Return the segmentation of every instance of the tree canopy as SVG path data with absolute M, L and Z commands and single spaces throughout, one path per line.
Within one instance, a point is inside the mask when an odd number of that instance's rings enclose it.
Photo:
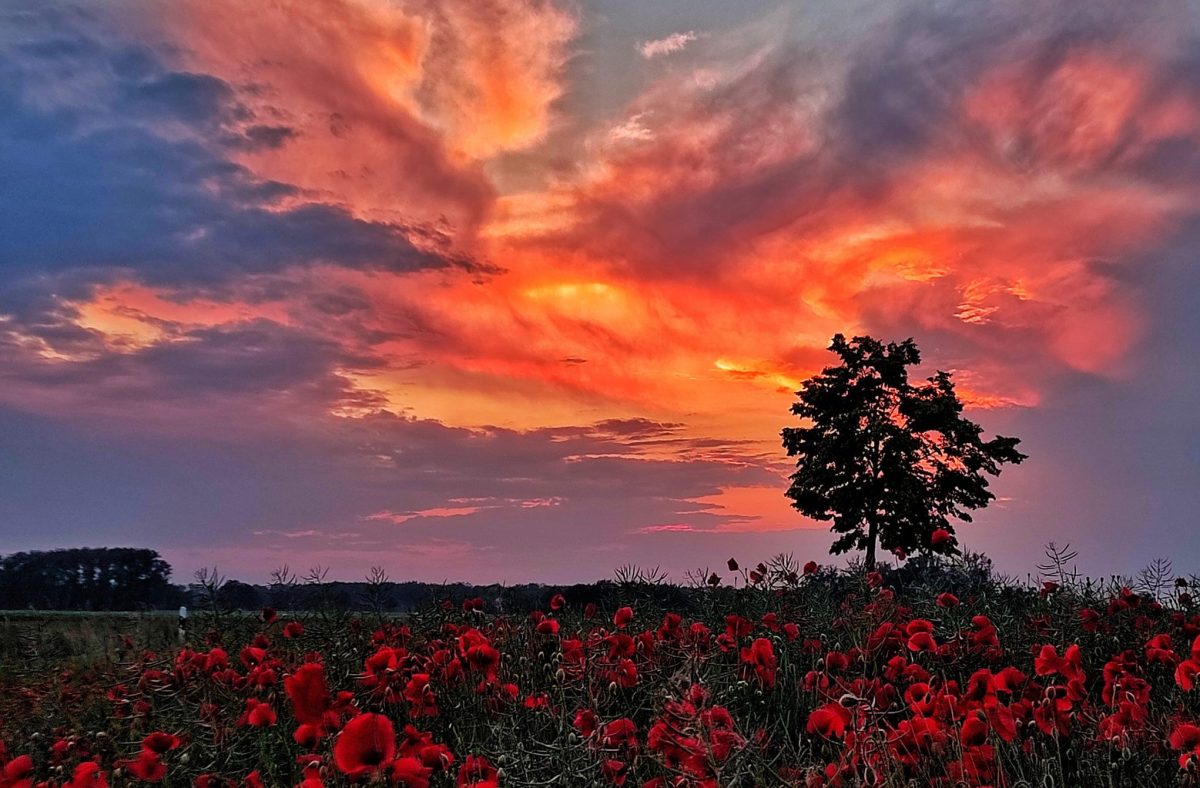
M 153 550 L 132 548 L 73 548 L 57 550 L 14 553 L 0 559 L 0 608 L 19 609 L 32 607 L 40 609 L 125 610 L 178 604 L 179 590 L 169 582 L 172 567 Z
M 920 353 L 913 339 L 887 344 L 868 336 L 845 337 L 837 333 L 829 347 L 841 361 L 804 381 L 791 410 L 806 425 L 782 429 L 783 446 L 797 464 L 786 494 L 795 509 L 814 520 L 832 521 L 831 530 L 840 535 L 829 551 L 836 554 L 856 549 L 866 550 L 866 567 L 874 568 L 876 547 L 907 554 L 919 551 L 946 554 L 958 551 L 952 518 L 970 523 L 972 510 L 983 508 L 994 499 L 987 476 L 997 476 L 1003 463 L 1019 463 L 1027 457 L 1016 449 L 1020 439 L 1000 436 L 985 441 L 980 426 L 965 417 L 950 374 L 941 370 L 915 386 L 909 382 L 909 367 L 920 364 Z

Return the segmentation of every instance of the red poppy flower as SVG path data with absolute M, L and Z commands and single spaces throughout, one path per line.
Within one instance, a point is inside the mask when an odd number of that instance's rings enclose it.
M 301 666 L 291 675 L 284 679 L 285 691 L 292 705 L 294 715 L 297 721 L 303 724 L 318 726 L 323 724 L 325 714 L 329 707 L 329 690 L 325 677 L 324 667 L 319 663 L 308 662 Z
M 149 749 L 143 749 L 135 759 L 121 763 L 135 778 L 145 782 L 158 782 L 164 778 L 167 770 L 158 753 Z
M 302 775 L 302 779 L 297 788 L 324 788 L 324 783 L 320 775 L 320 767 L 314 764 L 305 768 Z
M 561 594 L 556 594 L 551 598 L 549 606 L 551 610 L 556 611 L 562 610 L 565 607 L 566 603 L 565 597 Z
M 756 638 L 750 646 L 741 649 L 740 658 L 745 670 L 754 675 L 765 689 L 772 689 L 776 684 L 777 658 L 770 640 L 766 638 Z
M 626 658 L 621 660 L 612 672 L 611 680 L 621 687 L 628 688 L 635 686 L 638 681 L 638 672 L 635 663 L 631 660 Z
M 918 631 L 910 636 L 907 642 L 907 646 L 910 651 L 917 652 L 925 652 L 937 650 L 937 643 L 930 633 L 923 631 Z
M 294 639 L 303 636 L 305 630 L 302 624 L 296 621 L 291 621 L 286 624 L 283 630 L 283 637 L 290 639 Z
M 319 726 L 310 724 L 300 724 L 293 733 L 293 739 L 298 745 L 307 750 L 315 750 L 322 736 L 322 730 Z
M 806 729 L 809 733 L 826 738 L 842 738 L 852 718 L 850 711 L 839 703 L 829 702 L 813 711 L 809 716 Z
M 1200 760 L 1200 726 L 1189 723 L 1180 724 L 1170 735 L 1169 742 L 1172 749 L 1183 751 L 1178 760 L 1181 769 L 1186 769 Z
M 275 725 L 277 719 L 277 715 L 271 706 L 254 698 L 249 698 L 246 702 L 246 709 L 239 723 L 255 727 L 269 727 Z
M 469 755 L 459 770 L 457 778 L 457 788 L 499 788 L 499 777 L 498 772 L 484 756 Z
M 598 721 L 595 712 L 590 709 L 581 709 L 577 711 L 573 722 L 574 726 L 584 738 L 589 738 L 596 729 Z
M 628 718 L 621 718 L 606 724 L 603 728 L 601 736 L 601 742 L 604 747 L 629 750 L 636 750 L 638 745 L 636 724 Z
M 934 547 L 938 547 L 949 544 L 953 542 L 953 536 L 948 529 L 938 528 L 932 532 L 931 539 L 931 543 Z
M 400 788 L 428 788 L 430 775 L 433 771 L 424 765 L 420 759 L 411 756 L 399 758 L 392 763 L 389 769 L 390 773 L 391 784 Z
M 339 771 L 353 779 L 378 772 L 394 758 L 396 749 L 394 728 L 390 719 L 380 714 L 366 713 L 355 717 L 344 728 L 338 737 L 333 749 L 334 762 Z
M 177 736 L 163 732 L 154 732 L 149 734 L 143 739 L 142 744 L 143 749 L 159 754 L 175 749 L 180 745 L 181 741 Z
M 960 732 L 960 740 L 963 747 L 969 747 L 981 745 L 986 742 L 989 730 L 986 720 L 978 716 L 978 712 L 966 717 Z
M 1193 659 L 1182 661 L 1176 668 L 1175 673 L 1175 680 L 1179 687 L 1186 692 L 1192 691 L 1197 686 L 1197 677 L 1200 676 L 1200 661 Z
M 101 770 L 99 764 L 93 761 L 86 761 L 77 765 L 73 773 L 71 782 L 66 784 L 65 788 L 107 788 L 107 782 L 105 774 Z
M 21 785 L 21 781 L 31 781 L 34 773 L 34 765 L 31 757 L 27 755 L 21 755 L 8 762 L 0 773 L 4 780 L 4 785 Z
M 626 606 L 617 610 L 614 616 L 613 622 L 616 627 L 621 628 L 625 628 L 628 624 L 632 622 L 634 615 L 633 611 L 631 607 Z

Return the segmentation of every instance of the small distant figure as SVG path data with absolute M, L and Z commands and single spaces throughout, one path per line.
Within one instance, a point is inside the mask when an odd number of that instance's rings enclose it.
M 180 606 L 178 613 L 178 639 L 181 644 L 186 641 L 186 637 L 188 622 L 188 611 L 186 606 Z

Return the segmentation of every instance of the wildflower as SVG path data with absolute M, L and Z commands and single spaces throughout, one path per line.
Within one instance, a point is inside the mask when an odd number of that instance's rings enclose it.
M 84 761 L 76 766 L 73 772 L 71 782 L 66 784 L 65 788 L 107 788 L 106 776 L 99 764 L 94 761 Z
M 32 785 L 32 779 L 34 772 L 34 765 L 31 757 L 27 755 L 22 755 L 13 759 L 3 766 L 0 775 L 3 779 L 3 784 L 23 787 Z
M 933 623 L 923 619 L 914 619 L 907 624 L 906 632 L 909 636 L 907 643 L 907 647 L 910 651 L 917 652 L 933 651 L 937 648 L 937 644 L 932 635 Z
M 953 543 L 953 536 L 950 531 L 944 528 L 938 528 L 931 533 L 931 546 L 938 547 Z
M 986 719 L 977 713 L 966 717 L 960 731 L 960 741 L 964 747 L 978 746 L 986 742 L 989 729 Z
M 143 749 L 157 754 L 162 754 L 180 747 L 181 741 L 177 736 L 163 732 L 153 732 L 144 737 L 142 743 Z
M 1178 686 L 1187 693 L 1191 691 L 1197 686 L 1197 677 L 1200 676 L 1200 660 L 1192 659 L 1180 662 L 1177 666 L 1175 672 L 1175 680 Z
M 612 681 L 622 688 L 629 688 L 635 686 L 638 681 L 638 672 L 635 663 L 629 659 L 621 659 L 612 673 Z
M 310 662 L 301 666 L 291 675 L 284 679 L 285 692 L 292 705 L 294 716 L 299 723 L 320 727 L 324 722 L 330 699 L 323 665 Z
M 1189 723 L 1182 723 L 1170 734 L 1169 741 L 1171 749 L 1183 751 L 1177 760 L 1181 769 L 1194 768 L 1200 761 L 1200 726 Z
M 598 722 L 597 717 L 594 711 L 590 709 L 581 709 L 576 712 L 573 723 L 574 726 L 584 738 L 588 738 L 593 734 L 597 727 Z
M 631 607 L 625 606 L 617 610 L 613 619 L 614 626 L 621 629 L 625 628 L 632 622 L 634 614 Z
M 333 749 L 334 762 L 338 770 L 352 779 L 374 774 L 381 771 L 394 757 L 396 749 L 394 730 L 391 720 L 384 715 L 372 713 L 366 713 L 355 717 L 346 725 L 338 737 Z
M 777 660 L 771 641 L 766 638 L 757 638 L 749 647 L 741 648 L 740 657 L 744 669 L 756 677 L 760 684 L 766 689 L 773 689 L 776 682 Z
M 633 721 L 627 718 L 621 718 L 608 723 L 603 727 L 600 742 L 606 748 L 634 751 L 638 748 L 638 743 L 636 726 Z
M 841 738 L 845 735 L 846 727 L 851 722 L 851 712 L 839 703 L 830 702 L 814 710 L 809 716 L 806 729 L 809 733 L 826 738 Z
M 135 759 L 120 762 L 134 777 L 144 782 L 159 782 L 165 777 L 167 769 L 159 753 L 149 749 L 143 749 Z
M 315 750 L 322 736 L 323 732 L 320 726 L 309 724 L 300 724 L 293 733 L 293 739 L 298 745 L 307 750 Z
M 255 727 L 267 727 L 275 725 L 277 718 L 276 713 L 268 703 L 262 702 L 250 697 L 246 702 L 246 709 L 239 721 L 239 724 Z
M 458 772 L 456 784 L 457 788 L 499 788 L 499 775 L 497 770 L 484 756 L 469 755 Z
M 421 760 L 415 757 L 408 756 L 399 758 L 392 762 L 388 768 L 391 784 L 400 788 L 428 788 L 432 769 L 424 765 Z

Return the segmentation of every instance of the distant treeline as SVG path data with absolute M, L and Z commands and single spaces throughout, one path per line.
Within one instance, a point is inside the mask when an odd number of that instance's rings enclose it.
M 40 552 L 22 552 L 0 558 L 0 609 L 82 610 L 130 610 L 178 606 L 184 591 L 170 583 L 171 567 L 154 550 L 131 548 L 75 548 Z
M 356 611 L 409 612 L 447 601 L 458 606 L 465 600 L 481 597 L 489 610 L 516 612 L 544 608 L 553 594 L 562 593 L 570 604 L 605 603 L 617 596 L 617 584 L 610 582 L 556 586 L 537 584 L 479 586 L 465 583 L 435 584 L 420 582 L 393 582 L 380 577 L 370 582 L 295 581 L 256 585 L 207 573 L 189 585 L 171 584 L 172 567 L 153 550 L 133 548 L 75 548 L 62 550 L 21 552 L 0 558 L 0 610 L 81 610 L 86 611 L 169 610 L 185 605 L 194 610 L 256 611 L 268 606 L 281 610 L 335 609 Z M 661 584 L 650 591 L 662 604 L 685 608 L 690 596 L 685 588 Z

